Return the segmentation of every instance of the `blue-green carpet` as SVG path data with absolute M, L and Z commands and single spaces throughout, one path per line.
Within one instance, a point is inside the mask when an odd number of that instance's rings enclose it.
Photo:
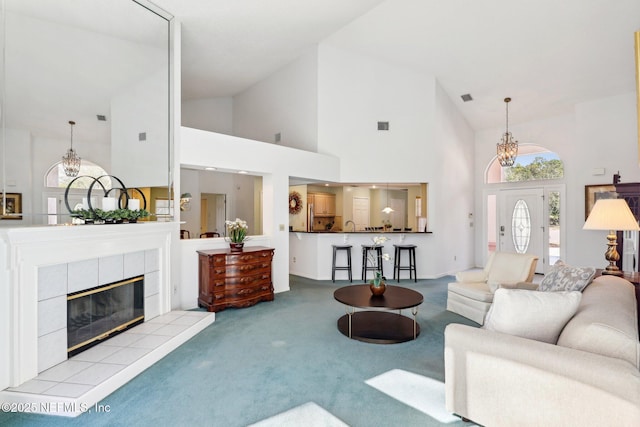
M 277 294 L 274 302 L 264 302 L 246 309 L 228 309 L 216 314 L 216 322 L 102 401 L 101 405 L 109 408 L 109 413 L 86 413 L 76 418 L 69 418 L 29 414 L 0 414 L 0 425 L 23 426 L 181 426 L 196 425 L 219 426 L 246 426 L 308 402 L 314 402 L 350 426 L 463 426 L 462 420 L 446 425 L 366 384 L 365 381 L 393 369 L 400 369 L 444 382 L 443 332 L 446 325 L 453 322 L 476 325 L 470 321 L 446 310 L 446 284 L 452 277 L 434 280 L 402 281 L 401 285 L 418 291 L 425 297 L 418 314 L 421 333 L 417 340 L 393 345 L 372 344 L 348 339 L 337 330 L 336 320 L 345 313 L 345 307 L 333 299 L 333 291 L 349 282 L 316 281 L 290 276 L 291 291 Z

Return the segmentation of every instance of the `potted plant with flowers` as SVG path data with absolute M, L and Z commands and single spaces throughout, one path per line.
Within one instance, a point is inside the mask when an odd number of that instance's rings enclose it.
M 235 221 L 226 220 L 225 222 L 227 233 L 226 239 L 230 242 L 230 248 L 231 252 L 240 252 L 243 250 L 244 242 L 248 239 L 247 234 L 248 226 L 246 221 L 236 218 Z
M 372 253 L 368 253 L 367 258 L 367 262 L 370 266 L 379 268 L 374 272 L 374 278 L 370 280 L 369 284 L 371 292 L 374 296 L 378 296 L 383 295 L 386 290 L 386 284 L 385 282 L 386 278 L 382 276 L 381 267 L 382 267 L 374 254 Z M 381 245 L 389 239 L 383 236 L 377 236 L 372 238 L 373 241 L 376 246 Z M 389 261 L 391 258 L 387 252 L 382 255 L 382 261 Z

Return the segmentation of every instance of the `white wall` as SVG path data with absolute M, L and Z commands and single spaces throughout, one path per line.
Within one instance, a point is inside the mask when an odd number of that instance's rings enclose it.
M 473 213 L 474 194 L 474 133 L 451 100 L 439 84 L 436 84 L 435 144 L 430 145 L 428 155 L 436 160 L 432 164 L 434 174 L 429 182 L 428 201 L 428 230 L 433 232 L 439 247 L 432 255 L 430 261 L 451 273 L 462 270 L 473 261 L 474 230 L 471 224 L 473 220 L 468 217 L 469 213 Z
M 111 137 L 112 163 L 111 174 L 121 179 L 127 188 L 140 187 L 168 186 L 169 156 L 169 141 L 168 137 L 169 111 L 167 107 L 168 97 L 168 78 L 166 64 L 155 73 L 147 76 L 138 83 L 127 88 L 112 98 L 111 107 Z M 139 133 L 146 133 L 146 140 L 139 141 Z
M 434 141 L 435 95 L 435 78 L 428 75 L 322 44 L 319 49 L 319 63 L 318 152 L 339 156 L 341 160 L 341 179 L 346 182 L 431 182 L 431 169 L 439 160 L 430 155 Z M 390 131 L 377 131 L 377 121 L 389 121 Z
M 467 216 L 473 209 L 473 159 L 473 132 L 432 76 L 410 69 L 380 61 L 322 44 L 317 50 L 302 57 L 234 98 L 233 117 L 234 134 L 260 141 L 272 142 L 275 132 L 282 132 L 283 144 L 307 150 L 316 150 L 316 144 L 309 144 L 317 128 L 317 152 L 340 158 L 340 174 L 332 181 L 351 182 L 429 182 L 429 224 L 434 237 L 428 241 L 422 262 L 422 277 L 444 275 L 472 261 L 473 235 Z M 305 163 L 300 173 L 287 173 L 288 168 L 277 173 L 279 177 L 291 176 L 319 179 Z M 296 125 L 299 137 L 291 140 L 283 128 Z M 377 131 L 377 121 L 390 121 L 390 131 Z M 245 159 L 236 168 L 247 168 Z M 289 159 L 282 163 L 290 166 L 295 160 Z M 217 162 L 212 158 L 198 162 Z
M 429 231 L 434 231 L 433 238 L 425 240 L 419 272 L 420 277 L 436 277 L 462 269 L 472 260 L 474 235 L 466 215 L 473 210 L 474 191 L 473 180 L 473 131 L 433 76 L 344 51 L 323 43 L 320 47 L 319 62 L 319 151 L 340 157 L 340 177 L 342 182 L 420 182 L 429 184 L 428 205 Z M 389 131 L 377 131 L 377 121 L 389 121 Z
M 565 178 L 560 181 L 566 184 L 566 209 L 565 216 L 567 263 L 600 267 L 605 267 L 604 253 L 606 249 L 606 232 L 588 231 L 581 230 L 584 223 L 584 186 L 594 184 L 611 184 L 613 174 L 620 171 L 622 182 L 640 182 L 640 171 L 638 164 L 637 114 L 635 92 L 578 104 L 574 114 L 510 126 L 513 135 L 521 143 L 531 143 L 543 146 L 557 153 L 564 162 Z M 483 189 L 505 187 L 500 184 L 486 185 L 484 174 L 487 166 L 495 156 L 495 146 L 504 130 L 500 128 L 477 132 L 475 145 L 476 219 L 476 266 L 484 265 L 484 249 L 481 222 L 486 221 L 482 213 Z M 594 175 L 594 169 L 605 168 L 605 175 Z
M 219 133 L 233 135 L 233 97 L 221 97 L 219 98 L 213 98 L 189 100 L 182 101 L 182 126 Z
M 314 49 L 270 76 L 234 97 L 233 106 L 233 135 L 265 142 L 275 143 L 275 133 L 281 133 L 280 145 L 315 152 L 317 145 L 317 100 L 318 96 L 317 77 L 317 51 Z
M 255 175 L 261 175 L 263 179 L 263 234 L 269 237 L 269 243 L 276 249 L 273 264 L 273 280 L 275 292 L 281 292 L 289 289 L 288 265 L 289 261 L 289 234 L 288 229 L 289 221 L 288 206 L 289 176 L 303 176 L 326 181 L 339 181 L 339 160 L 334 157 L 231 136 L 182 127 L 180 134 L 180 149 L 178 155 L 184 166 L 194 168 L 214 167 L 229 171 L 246 170 Z M 185 258 L 198 256 L 195 252 L 183 253 L 182 265 L 196 265 L 194 260 Z M 182 271 L 181 282 L 186 287 L 190 278 L 188 272 Z

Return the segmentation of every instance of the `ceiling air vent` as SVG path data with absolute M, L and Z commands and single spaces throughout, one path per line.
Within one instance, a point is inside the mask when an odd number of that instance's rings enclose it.
M 461 97 L 464 102 L 468 102 L 473 100 L 472 96 L 469 94 L 465 94 L 461 96 Z

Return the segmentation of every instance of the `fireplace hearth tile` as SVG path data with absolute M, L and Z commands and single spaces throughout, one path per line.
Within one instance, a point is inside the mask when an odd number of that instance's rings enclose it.
M 67 397 L 71 397 L 76 398 L 81 396 L 90 390 L 95 386 L 82 384 L 64 383 L 60 383 L 46 391 L 42 393 L 43 395 L 54 396 Z
M 58 384 L 58 382 L 52 381 L 48 381 L 33 379 L 25 383 L 18 387 L 9 388 L 8 390 L 13 391 L 27 393 L 31 393 L 40 394 Z
M 160 328 L 153 333 L 153 335 L 160 335 L 175 336 L 179 334 L 185 330 L 188 329 L 189 325 L 173 324 L 169 324 Z
M 151 334 L 158 329 L 164 326 L 164 324 L 159 323 L 155 323 L 145 322 L 135 327 L 135 331 L 136 333 L 145 334 Z
M 200 310 L 186 311 L 182 312 L 184 317 L 185 316 L 192 316 L 202 318 L 207 317 L 210 313 L 203 309 L 198 309 Z
M 92 406 L 126 383 L 214 322 L 216 314 L 203 311 L 175 311 L 160 317 L 162 323 L 151 324 L 147 323 L 141 324 L 43 372 L 37 377 L 17 387 L 0 391 L 0 402 L 39 402 L 49 405 L 53 402 L 68 407 Z M 198 321 L 176 336 L 154 335 L 144 329 L 155 327 L 159 328 L 166 327 L 168 322 L 188 317 L 198 319 Z M 73 417 L 82 414 L 79 410 L 68 409 L 67 412 L 56 412 L 54 414 Z M 113 340 L 120 340 L 127 343 L 116 346 Z M 72 381 L 97 383 L 95 385 L 74 383 Z M 80 360 L 84 357 L 91 360 Z
M 171 313 L 160 316 L 153 319 L 148 322 L 149 323 L 158 323 L 167 324 L 171 323 L 182 316 L 182 314 L 179 314 L 172 312 Z
M 92 363 L 88 362 L 69 360 L 67 360 L 39 374 L 37 378 L 41 380 L 54 381 L 61 382 L 83 370 L 93 365 Z
M 115 346 L 125 347 L 130 345 L 143 338 L 147 335 L 143 334 L 140 334 L 132 332 L 134 330 L 132 329 L 128 331 L 115 336 L 111 338 L 107 341 L 108 345 Z
M 90 385 L 98 385 L 114 375 L 126 366 L 122 364 L 111 364 L 102 362 L 98 364 L 95 364 L 65 380 L 65 383 L 83 384 Z
M 141 348 L 155 348 L 161 345 L 170 340 L 173 336 L 163 335 L 149 335 L 131 344 L 130 347 Z
M 194 324 L 198 322 L 201 318 L 202 317 L 194 316 L 190 316 L 187 315 L 183 316 L 179 317 L 181 318 L 176 319 L 169 324 L 174 325 L 182 325 L 189 326 Z
M 141 357 L 153 350 L 149 348 L 145 348 L 125 347 L 127 348 L 122 348 L 118 351 L 102 360 L 101 363 L 105 363 L 125 365 L 130 365 Z
M 107 345 L 111 343 L 110 342 L 103 345 L 98 345 L 86 350 L 81 353 L 75 356 L 70 360 L 79 361 L 94 362 L 99 362 L 126 347 L 115 346 Z

